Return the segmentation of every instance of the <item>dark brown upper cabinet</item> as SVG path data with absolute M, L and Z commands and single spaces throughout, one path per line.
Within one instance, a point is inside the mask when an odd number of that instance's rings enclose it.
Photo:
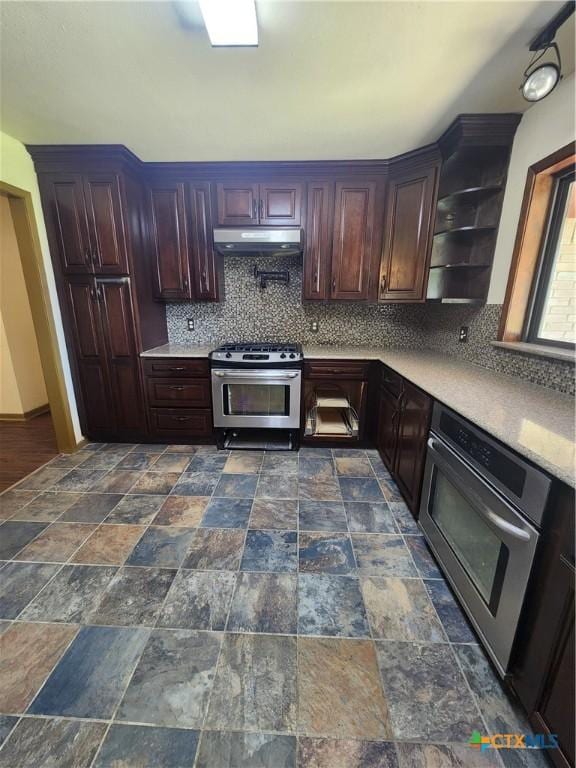
M 426 285 L 431 244 L 439 162 L 435 161 L 428 165 L 410 170 L 393 170 L 389 178 L 386 202 L 383 249 L 380 270 L 378 297 L 379 301 L 408 301 L 413 302 L 426 300 Z
M 375 222 L 375 212 L 377 188 L 376 182 L 368 181 L 349 182 L 337 181 L 335 187 L 335 200 L 331 266 L 330 299 L 365 300 L 370 298 L 373 267 L 373 246 Z
M 334 184 L 329 182 L 312 182 L 308 184 L 307 197 L 306 240 L 304 258 L 303 298 L 309 300 L 327 300 L 330 295 L 330 262 L 332 231 L 332 222 L 334 202 Z
M 259 184 L 219 183 L 217 188 L 218 225 L 235 226 L 258 225 L 259 221 Z
M 191 183 L 188 187 L 188 199 L 189 221 L 188 238 L 190 250 L 190 261 L 195 297 L 202 301 L 218 301 L 221 297 L 220 289 L 223 284 L 223 278 L 219 273 L 222 262 L 220 257 L 214 252 L 212 238 L 212 227 L 211 192 L 209 183 Z
M 42 197 L 46 215 L 46 223 L 51 236 L 51 244 L 56 247 L 62 270 L 66 274 L 128 274 L 128 263 L 119 180 L 115 173 L 62 174 L 45 174 L 41 180 Z
M 92 242 L 91 252 L 95 273 L 125 275 L 129 273 L 119 177 L 115 174 L 89 173 L 84 176 L 84 194 L 88 218 L 89 231 Z
M 260 187 L 259 222 L 261 225 L 272 226 L 299 226 L 301 222 L 302 192 L 302 184 L 262 183 Z
M 40 182 L 47 229 L 53 250 L 57 252 L 62 271 L 67 274 L 88 274 L 94 270 L 89 235 L 82 176 L 78 174 L 59 174 L 49 175 L 45 174 Z
M 220 299 L 219 259 L 213 250 L 212 237 L 211 192 L 209 183 L 199 182 L 195 183 L 175 182 L 164 183 L 154 182 L 149 187 L 151 237 L 155 264 L 154 277 L 156 297 L 165 300 L 179 300 L 194 299 L 204 301 Z
M 168 300 L 180 300 L 192 298 L 188 252 L 186 218 L 185 185 L 181 183 L 159 184 L 149 186 L 150 225 L 152 244 L 154 255 L 154 278 L 156 297 Z
M 230 226 L 299 226 L 301 222 L 302 195 L 303 185 L 299 183 L 250 183 L 230 182 L 232 183 L 217 183 L 217 203 L 218 213 L 217 220 L 219 225 Z

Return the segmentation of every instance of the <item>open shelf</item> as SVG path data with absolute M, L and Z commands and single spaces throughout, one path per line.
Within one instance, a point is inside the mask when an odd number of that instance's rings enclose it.
M 456 264 L 447 264 L 431 265 L 429 269 L 481 269 L 490 268 L 492 264 L 486 263 L 460 263 Z
M 512 144 L 519 117 L 511 115 L 460 115 L 438 141 L 442 157 L 427 290 L 427 300 L 440 303 L 480 304 L 486 302 Z
M 451 229 L 446 229 L 441 231 L 435 232 L 434 237 L 451 235 L 454 236 L 460 236 L 464 237 L 473 236 L 476 234 L 484 234 L 488 232 L 492 232 L 496 230 L 496 226 L 462 226 L 458 227 L 455 227 Z
M 361 427 L 360 419 L 365 405 L 366 389 L 366 381 L 340 381 L 336 384 L 313 380 L 304 380 L 304 428 L 303 437 L 304 441 L 323 442 L 357 441 L 360 439 Z
M 502 185 L 490 185 L 486 186 L 478 186 L 465 188 L 448 193 L 438 199 L 438 207 L 447 207 L 452 205 L 465 203 L 470 204 L 474 204 L 483 200 L 502 191 Z

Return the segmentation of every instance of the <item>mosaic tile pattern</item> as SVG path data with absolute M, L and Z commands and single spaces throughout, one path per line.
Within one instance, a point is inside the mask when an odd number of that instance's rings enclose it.
M 499 683 L 403 503 L 395 500 L 398 493 L 374 451 L 310 449 L 291 455 L 218 453 L 213 446 L 108 445 L 90 444 L 71 457 L 59 458 L 0 497 L 0 536 L 8 562 L 0 562 L 0 768 L 107 768 L 126 765 L 153 768 L 457 768 L 468 766 L 470 730 L 527 731 L 526 723 Z M 168 481 L 146 477 L 157 466 Z M 482 762 L 491 768 L 501 764 L 490 755 Z M 539 765 L 541 755 L 532 752 L 530 765 Z M 503 762 L 514 765 L 512 753 Z
M 339 304 L 302 303 L 302 260 L 300 256 L 286 257 L 277 256 L 251 259 L 227 257 L 224 263 L 226 291 L 226 300 L 221 303 L 168 303 L 166 307 L 169 341 L 206 344 L 261 339 L 319 345 L 372 346 L 436 350 L 497 371 L 520 377 L 532 382 L 571 394 L 575 391 L 574 364 L 527 356 L 494 347 L 489 343 L 496 338 L 502 305 L 495 304 L 478 307 L 426 304 L 387 305 L 343 303 Z M 261 269 L 289 269 L 290 285 L 273 284 L 261 292 L 252 274 L 255 263 Z M 459 344 L 457 330 L 462 325 L 469 326 L 469 339 L 467 344 Z M 186 321 L 191 315 L 195 321 L 195 332 L 188 331 Z M 319 321 L 319 332 L 310 332 L 311 320 Z

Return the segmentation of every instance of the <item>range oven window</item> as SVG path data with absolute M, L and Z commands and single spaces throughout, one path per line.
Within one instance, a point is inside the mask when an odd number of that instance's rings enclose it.
M 439 469 L 435 466 L 429 513 L 439 530 L 466 572 L 492 614 L 496 614 L 506 570 L 509 552 L 506 546 L 487 524 L 471 503 Z
M 230 416 L 289 416 L 290 388 L 286 385 L 258 383 L 232 383 L 223 385 L 223 410 L 225 415 Z

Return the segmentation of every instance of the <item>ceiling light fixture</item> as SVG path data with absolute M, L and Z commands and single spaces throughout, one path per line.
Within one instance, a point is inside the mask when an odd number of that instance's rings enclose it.
M 229 46 L 258 46 L 258 31 L 255 0 L 199 0 L 200 7 L 204 21 L 212 46 L 216 47 Z
M 529 44 L 529 50 L 535 53 L 524 73 L 524 81 L 520 88 L 524 97 L 527 101 L 534 102 L 540 101 L 550 94 L 562 78 L 560 53 L 557 45 L 553 40 L 558 29 L 571 15 L 575 11 L 576 4 L 573 0 L 569 0 L 556 15 L 536 36 Z M 554 51 L 558 62 L 548 61 L 538 63 L 550 51 Z

